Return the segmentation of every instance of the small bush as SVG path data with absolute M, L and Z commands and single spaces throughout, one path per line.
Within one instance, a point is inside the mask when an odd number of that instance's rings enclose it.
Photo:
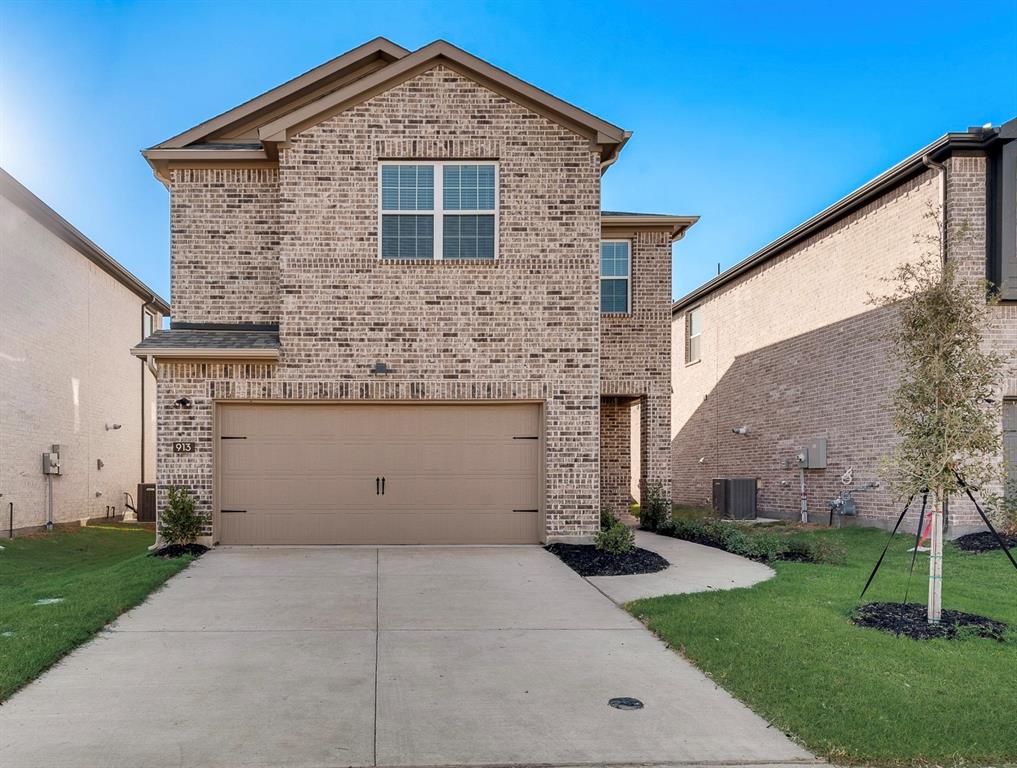
M 842 564 L 846 558 L 846 550 L 838 544 L 823 537 L 800 534 L 794 534 L 787 537 L 785 551 L 781 554 L 780 559 L 817 563 Z
M 984 505 L 988 516 L 999 533 L 1008 537 L 1017 537 L 1017 482 L 1012 482 L 1007 484 L 1004 494 L 990 496 Z
M 661 482 L 646 482 L 642 490 L 639 521 L 642 529 L 655 532 L 659 526 L 669 518 L 671 505 Z
M 170 487 L 167 492 L 167 505 L 160 516 L 159 523 L 160 536 L 169 544 L 193 544 L 201 533 L 205 521 L 204 516 L 196 512 L 196 502 L 185 487 Z
M 598 533 L 596 539 L 596 549 L 617 555 L 627 554 L 633 550 L 635 545 L 635 539 L 634 532 L 621 522 L 615 521 L 614 525 Z
M 610 507 L 606 505 L 601 507 L 600 514 L 600 531 L 608 530 L 613 525 L 618 522 Z

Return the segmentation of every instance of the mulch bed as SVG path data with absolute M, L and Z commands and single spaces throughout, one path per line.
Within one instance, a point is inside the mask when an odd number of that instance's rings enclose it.
M 594 545 L 581 545 L 554 543 L 544 548 L 558 557 L 567 565 L 582 576 L 605 576 L 642 574 L 658 572 L 669 567 L 669 562 L 657 553 L 636 547 L 630 552 L 620 556 L 599 550 Z
M 1002 549 L 998 541 L 992 533 L 987 531 L 964 534 L 953 541 L 961 551 L 978 554 Z M 1007 536 L 1002 536 L 1008 548 L 1012 551 L 1017 548 L 1017 537 Z
M 210 549 L 206 546 L 198 544 L 176 544 L 165 546 L 150 553 L 150 556 L 165 558 L 174 558 L 186 555 L 191 555 L 198 557 L 202 555 Z
M 956 639 L 961 629 L 973 631 L 977 636 L 1003 641 L 1008 625 L 983 616 L 950 610 L 943 610 L 940 625 L 927 624 L 927 606 L 914 603 L 896 603 L 876 602 L 861 606 L 856 612 L 852 620 L 857 625 L 909 637 L 916 640 L 939 639 Z

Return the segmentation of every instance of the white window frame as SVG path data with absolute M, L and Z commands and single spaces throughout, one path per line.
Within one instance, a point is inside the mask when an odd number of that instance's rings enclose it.
M 143 327 L 143 334 L 144 338 L 146 338 L 157 330 L 156 325 L 156 315 L 148 310 L 144 310 L 144 318 L 150 322 L 150 331 L 148 335 L 144 335 L 144 324 Z
M 468 263 L 497 261 L 499 257 L 500 225 L 500 168 L 497 160 L 378 160 L 377 176 L 378 214 L 377 220 L 378 244 L 377 251 L 379 260 L 388 262 L 409 261 L 443 261 L 444 241 L 443 224 L 445 215 L 481 215 L 494 217 L 494 254 L 492 259 L 481 258 L 469 259 L 447 259 L 451 261 Z M 388 165 L 402 165 L 429 166 L 433 167 L 433 196 L 434 206 L 432 210 L 386 210 L 382 208 L 382 167 Z M 443 190 L 444 166 L 466 166 L 468 165 L 490 165 L 494 167 L 494 209 L 468 210 L 464 209 L 448 210 L 444 209 Z M 428 215 L 433 217 L 433 235 L 432 258 L 390 259 L 383 258 L 383 215 Z
M 628 308 L 623 312 L 606 312 L 600 311 L 601 315 L 623 316 L 632 314 L 632 265 L 633 255 L 632 240 L 625 238 L 601 238 L 600 243 L 625 243 L 628 247 L 628 272 L 625 277 L 615 276 L 604 276 L 601 256 L 598 248 L 598 271 L 601 283 L 606 280 L 626 280 L 627 286 L 626 307 Z M 598 307 L 600 294 L 598 290 Z
M 698 334 L 692 334 L 692 312 L 700 312 L 700 323 L 702 323 L 702 305 L 689 308 L 686 312 L 686 317 L 684 338 L 685 348 L 685 365 L 692 365 L 701 361 L 703 352 L 702 347 L 702 328 Z M 699 339 L 698 355 L 694 360 L 691 356 L 693 338 Z

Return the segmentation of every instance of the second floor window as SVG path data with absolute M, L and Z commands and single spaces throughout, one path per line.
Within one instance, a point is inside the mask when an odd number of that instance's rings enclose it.
M 686 316 L 686 330 L 685 359 L 686 363 L 691 363 L 698 362 L 701 358 L 701 332 L 702 328 L 701 311 L 701 307 L 697 307 L 687 311 Z
M 144 311 L 143 316 L 143 338 L 146 338 L 154 332 L 155 319 L 153 314 L 147 311 Z
M 380 254 L 382 259 L 415 259 L 458 260 L 495 259 L 497 254 L 497 165 L 489 162 L 446 161 L 429 163 L 386 162 L 380 165 L 380 203 L 381 233 Z
M 622 314 L 630 312 L 630 243 L 626 240 L 606 240 L 601 242 L 600 268 L 601 314 Z

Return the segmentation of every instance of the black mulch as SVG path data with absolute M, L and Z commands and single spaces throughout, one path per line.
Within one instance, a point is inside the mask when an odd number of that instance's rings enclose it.
M 652 573 L 663 570 L 669 566 L 669 562 L 658 554 L 641 548 L 635 548 L 627 554 L 617 555 L 599 550 L 594 545 L 579 545 L 555 543 L 547 546 L 546 550 L 560 558 L 563 562 L 582 576 L 601 576 L 628 575 Z
M 861 606 L 856 612 L 852 620 L 857 625 L 903 635 L 919 640 L 943 638 L 955 639 L 961 629 L 973 631 L 978 636 L 1002 641 L 1008 625 L 983 616 L 950 610 L 943 610 L 941 622 L 935 626 L 927 623 L 927 606 L 914 603 L 896 603 L 876 602 Z
M 165 558 L 174 558 L 186 555 L 200 556 L 210 549 L 206 546 L 198 544 L 175 544 L 165 546 L 150 553 L 150 556 Z
M 1002 549 L 999 542 L 990 531 L 982 531 L 961 536 L 953 541 L 962 551 L 978 554 Z M 1017 548 L 1017 537 L 1007 536 L 1002 536 L 1008 548 L 1012 551 Z

